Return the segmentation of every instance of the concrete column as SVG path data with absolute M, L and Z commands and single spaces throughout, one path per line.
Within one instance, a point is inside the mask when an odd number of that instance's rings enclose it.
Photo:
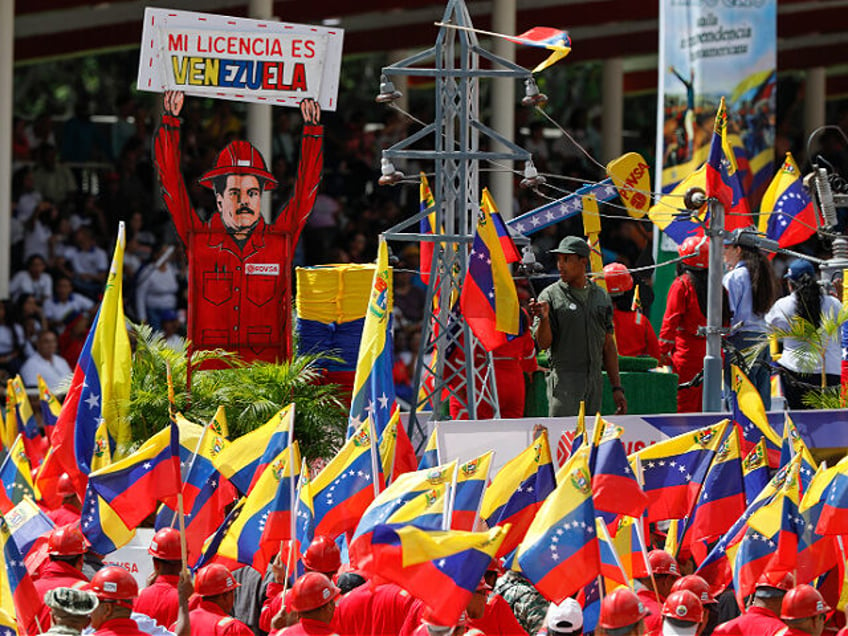
M 15 1 L 0 2 L 0 123 L 0 146 L 3 150 L 0 154 L 0 247 L 0 298 L 7 298 L 9 294 L 10 266 L 10 221 L 12 212 L 11 203 L 12 128 L 13 114 L 13 82 Z
M 272 105 L 250 103 L 247 107 L 247 139 L 254 145 L 264 158 L 270 172 L 272 159 L 272 137 L 273 133 L 272 116 Z M 248 17 L 255 19 L 278 20 L 273 15 L 273 0 L 249 0 Z M 270 221 L 273 214 L 271 196 L 271 192 L 265 192 L 262 196 L 262 213 L 266 222 Z
M 516 89 L 516 78 L 493 78 L 492 83 L 491 100 L 492 128 L 510 141 L 514 140 Z M 490 172 L 490 183 L 492 194 L 502 216 L 506 219 L 513 218 L 513 190 L 514 176 L 512 172 Z M 516 32 L 516 0 L 494 0 L 492 11 L 492 31 L 513 36 Z M 492 53 L 514 62 L 516 45 L 502 38 L 492 38 Z M 501 144 L 493 142 L 496 149 L 507 150 Z M 523 170 L 524 165 L 515 165 L 514 169 Z M 510 164 L 505 161 L 498 163 Z
M 611 58 L 604 61 L 603 65 L 602 118 L 602 140 L 600 162 L 605 164 L 623 153 L 623 58 Z
M 826 123 L 826 71 L 824 67 L 812 67 L 806 72 L 804 97 L 804 117 L 805 139 L 808 139 L 812 132 Z

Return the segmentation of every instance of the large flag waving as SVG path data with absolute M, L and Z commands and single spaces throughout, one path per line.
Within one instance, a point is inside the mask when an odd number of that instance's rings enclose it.
M 468 272 L 460 296 L 461 311 L 473 332 L 486 350 L 491 351 L 511 340 L 522 333 L 523 329 L 516 288 L 511 275 L 509 264 L 520 260 L 520 256 L 487 190 L 484 190 L 474 239 L 468 259 Z
M 706 195 L 717 199 L 725 208 L 725 230 L 729 231 L 754 225 L 735 160 L 735 154 L 728 141 L 727 126 L 727 115 L 725 101 L 722 97 L 716 116 L 710 150 L 706 166 Z
M 392 370 L 394 362 L 391 332 L 392 288 L 391 270 L 388 264 L 388 248 L 385 240 L 381 236 L 371 292 L 364 322 L 353 386 L 348 433 L 349 438 L 360 424 L 370 417 L 373 422 L 377 440 L 382 439 L 382 433 L 397 408 Z
M 791 153 L 787 152 L 782 166 L 768 187 L 761 201 L 759 223 L 758 229 L 770 239 L 777 241 L 780 247 L 785 248 L 801 243 L 814 234 L 821 221 L 817 216 L 815 207 L 801 180 L 798 167 Z
M 647 505 L 648 499 L 640 486 L 628 461 L 626 450 L 621 440 L 623 428 L 605 421 L 597 414 L 592 443 L 590 450 L 589 463 L 595 509 L 599 511 L 622 514 L 639 518 Z
M 105 421 L 116 444 L 117 457 L 125 455 L 129 447 L 130 433 L 126 412 L 129 400 L 131 365 L 131 351 L 123 308 L 122 278 L 125 241 L 125 225 L 121 222 L 103 298 L 77 363 L 68 393 L 63 403 L 52 440 L 56 456 L 64 471 L 68 473 L 80 498 L 84 496 L 87 475 L 91 470 L 92 455 L 95 449 L 95 437 L 98 426 Z

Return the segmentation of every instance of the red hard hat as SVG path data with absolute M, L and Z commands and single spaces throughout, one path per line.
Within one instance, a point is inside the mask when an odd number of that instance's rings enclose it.
M 48 553 L 52 556 L 76 556 L 85 554 L 86 550 L 86 541 L 80 529 L 77 525 L 67 525 L 54 528 L 48 538 Z
M 703 618 L 703 606 L 700 600 L 693 592 L 684 589 L 670 593 L 663 605 L 662 612 L 662 616 L 673 618 L 686 622 L 695 623 L 700 623 Z
M 603 269 L 604 277 L 608 294 L 620 294 L 628 291 L 633 288 L 633 280 L 631 275 L 626 266 L 621 263 L 616 262 L 606 265 Z
M 148 549 L 149 554 L 156 558 L 168 561 L 181 561 L 180 533 L 176 529 L 168 527 L 161 529 L 154 534 Z
M 99 599 L 114 601 L 131 608 L 133 599 L 138 596 L 138 584 L 128 571 L 118 566 L 107 566 L 96 572 L 89 585 L 89 590 L 95 594 Z
M 337 572 L 341 565 L 340 551 L 337 545 L 329 536 L 319 535 L 312 540 L 303 557 L 303 563 L 306 569 L 331 575 Z
M 675 592 L 681 590 L 688 590 L 694 593 L 699 599 L 703 605 L 718 604 L 712 594 L 708 582 L 699 575 L 692 574 L 684 576 L 674 582 L 671 588 L 671 592 Z
M 678 252 L 679 256 L 684 257 L 683 263 L 694 268 L 707 269 L 709 261 L 709 240 L 703 240 L 702 237 L 690 236 L 683 241 L 678 247 Z
M 598 625 L 605 629 L 616 629 L 626 627 L 634 624 L 649 614 L 644 605 L 633 591 L 625 587 L 619 587 L 602 600 Z
M 658 549 L 648 552 L 648 560 L 650 568 L 654 575 L 670 575 L 676 578 L 680 576 L 679 566 L 676 560 L 668 552 Z
M 296 580 L 292 588 L 292 597 L 291 604 L 292 610 L 299 612 L 305 612 L 317 609 L 339 597 L 340 591 L 327 576 L 319 572 L 308 572 Z
M 780 618 L 784 620 L 792 620 L 808 618 L 827 613 L 832 609 L 825 602 L 818 590 L 811 586 L 806 584 L 802 584 L 787 592 L 782 601 Z
M 790 572 L 785 573 L 777 580 L 767 572 L 764 572 L 757 581 L 755 588 L 772 588 L 786 592 L 792 590 L 795 586 L 795 576 Z
M 203 566 L 197 573 L 194 584 L 195 593 L 201 596 L 214 596 L 228 592 L 235 589 L 241 585 L 235 579 L 231 571 L 223 565 L 216 563 Z
M 76 495 L 76 491 L 73 485 L 73 483 L 70 477 L 67 473 L 62 473 L 57 482 L 57 493 L 61 498 L 67 497 L 72 495 Z
M 212 189 L 214 178 L 230 175 L 252 175 L 264 181 L 264 190 L 273 190 L 277 185 L 277 180 L 267 169 L 265 162 L 260 152 L 247 141 L 235 140 L 228 145 L 219 153 L 215 167 L 206 172 L 199 180 L 199 184 Z

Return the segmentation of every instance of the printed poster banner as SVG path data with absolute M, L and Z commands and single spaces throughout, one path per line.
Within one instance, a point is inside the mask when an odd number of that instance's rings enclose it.
M 343 38 L 342 29 L 146 7 L 145 12 L 137 88 L 148 91 L 182 90 L 186 95 L 296 107 L 304 97 L 315 99 L 323 110 L 336 111 Z
M 657 161 L 658 189 L 666 193 L 706 161 L 716 112 L 722 95 L 726 98 L 730 139 L 752 210 L 758 209 L 760 198 L 772 176 L 773 149 L 775 129 L 776 43 L 776 0 L 660 0 L 659 86 Z

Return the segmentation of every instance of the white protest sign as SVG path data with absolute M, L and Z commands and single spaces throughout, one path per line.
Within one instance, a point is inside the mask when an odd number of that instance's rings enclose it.
M 305 98 L 315 99 L 325 111 L 336 111 L 343 36 L 342 29 L 147 7 L 145 12 L 137 88 L 148 91 L 180 90 L 189 95 L 295 107 Z
M 153 565 L 152 558 L 148 552 L 148 548 L 155 532 L 152 528 L 138 528 L 134 537 L 124 546 L 104 557 L 104 565 L 110 565 L 122 567 L 132 574 L 141 589 L 147 586 L 147 580 L 153 572 Z

